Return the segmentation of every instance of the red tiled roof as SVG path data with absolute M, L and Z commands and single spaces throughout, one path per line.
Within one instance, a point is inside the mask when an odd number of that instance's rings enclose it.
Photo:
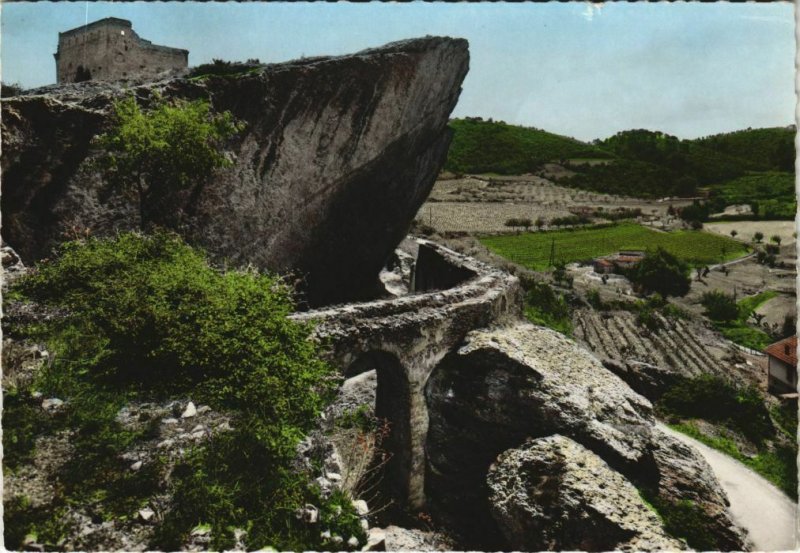
M 795 367 L 797 366 L 797 337 L 796 335 L 775 343 L 769 346 L 765 349 L 765 353 L 789 364 Z

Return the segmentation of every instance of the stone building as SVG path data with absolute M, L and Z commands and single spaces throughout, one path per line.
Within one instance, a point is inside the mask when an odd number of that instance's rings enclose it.
M 184 69 L 188 66 L 188 50 L 156 45 L 139 37 L 132 28 L 132 23 L 128 20 L 116 18 L 105 18 L 83 26 L 59 33 L 58 50 L 54 55 L 56 62 L 58 83 L 78 82 L 88 80 L 114 80 L 145 76 L 155 76 L 167 70 Z

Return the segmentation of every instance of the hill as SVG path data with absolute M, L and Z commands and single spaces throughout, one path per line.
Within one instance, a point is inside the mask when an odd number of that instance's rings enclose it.
M 764 172 L 749 174 L 728 182 L 713 187 L 711 191 L 711 200 L 715 209 L 722 206 L 742 204 L 750 204 L 755 215 L 760 219 L 780 219 L 789 220 L 794 218 L 796 209 L 795 184 L 795 177 L 793 173 L 779 172 Z
M 446 170 L 459 173 L 481 173 L 520 174 L 537 170 L 543 163 L 571 158 L 610 158 L 609 154 L 591 145 L 572 138 L 550 133 L 539 129 L 513 125 L 500 121 L 485 120 L 479 118 L 452 119 L 449 124 L 454 134 L 445 166 Z
M 561 184 L 604 192 L 633 195 L 642 197 L 695 196 L 699 187 L 717 188 L 725 183 L 749 176 L 762 182 L 774 182 L 776 171 L 793 171 L 794 150 L 793 131 L 789 129 L 762 129 L 739 131 L 696 140 L 683 140 L 661 132 L 639 129 L 620 132 L 594 144 L 615 156 L 616 161 L 604 166 L 569 166 L 577 174 Z M 756 197 L 750 199 L 770 202 L 782 200 L 785 193 L 762 188 Z M 715 195 L 725 201 L 717 207 L 733 204 L 734 193 Z M 744 183 L 740 183 L 733 187 L 739 191 Z M 771 172 L 757 178 L 758 172 Z M 738 194 L 743 203 L 750 203 L 744 199 Z M 744 184 L 756 182 L 750 179 Z M 779 190 L 785 190 L 782 183 Z
M 784 127 L 753 129 L 748 129 L 729 133 L 719 134 L 686 142 L 738 159 L 751 165 L 754 170 L 765 171 L 773 171 L 794 172 L 795 149 L 794 142 L 795 130 L 794 126 Z

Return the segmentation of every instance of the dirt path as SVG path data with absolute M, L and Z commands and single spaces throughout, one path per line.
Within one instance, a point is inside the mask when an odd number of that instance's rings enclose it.
M 728 496 L 732 516 L 741 526 L 748 530 L 756 551 L 788 551 L 797 549 L 797 505 L 789 498 L 772 484 L 745 466 L 731 458 L 685 435 L 675 431 L 663 425 L 658 425 L 666 432 L 680 440 L 696 448 L 710 465 Z

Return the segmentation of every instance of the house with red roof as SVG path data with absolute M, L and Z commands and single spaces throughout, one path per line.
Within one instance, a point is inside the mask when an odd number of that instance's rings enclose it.
M 768 388 L 771 393 L 778 394 L 792 394 L 797 393 L 797 337 L 796 335 L 777 342 L 769 346 L 764 350 L 768 358 Z

